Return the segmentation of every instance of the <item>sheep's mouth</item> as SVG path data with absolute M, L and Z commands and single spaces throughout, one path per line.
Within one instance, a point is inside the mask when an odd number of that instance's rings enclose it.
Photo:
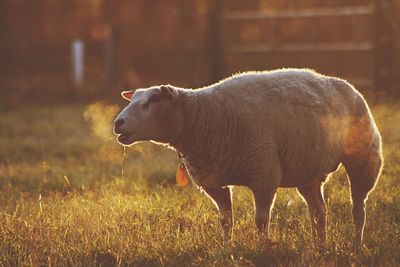
M 133 143 L 134 136 L 134 132 L 130 132 L 132 133 L 127 133 L 119 134 L 117 138 L 118 142 L 123 145 L 128 145 L 132 143 Z

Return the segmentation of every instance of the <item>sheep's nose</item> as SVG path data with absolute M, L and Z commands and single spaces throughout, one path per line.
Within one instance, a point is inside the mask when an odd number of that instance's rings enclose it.
M 114 131 L 116 134 L 120 134 L 121 133 L 121 129 L 120 128 L 125 122 L 125 120 L 120 118 L 120 119 L 115 120 L 114 123 L 115 127 L 114 125 Z
M 119 119 L 118 119 L 113 123 L 115 123 L 115 127 L 117 127 L 117 128 L 124 124 L 125 122 L 125 120 L 121 118 Z

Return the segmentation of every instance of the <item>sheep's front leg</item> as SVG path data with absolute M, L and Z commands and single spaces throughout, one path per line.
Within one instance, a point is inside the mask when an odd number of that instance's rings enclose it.
M 231 190 L 228 186 L 224 188 L 202 188 L 205 192 L 210 198 L 216 206 L 219 212 L 220 223 L 222 227 L 224 232 L 224 236 L 225 240 L 229 239 L 230 235 L 232 234 L 233 216 L 232 205 L 231 194 Z
M 276 188 L 263 190 L 260 188 L 256 189 L 252 189 L 254 197 L 255 203 L 255 222 L 259 230 L 260 235 L 261 239 L 264 235 L 270 241 L 269 229 L 270 217 L 271 209 L 272 209 L 275 197 Z

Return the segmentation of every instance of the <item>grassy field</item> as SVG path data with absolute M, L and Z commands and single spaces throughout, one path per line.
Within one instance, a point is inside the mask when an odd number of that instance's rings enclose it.
M 253 201 L 250 191 L 245 188 L 234 188 L 234 211 L 236 215 L 233 240 L 224 245 L 216 209 L 209 199 L 203 195 L 193 185 L 183 188 L 175 186 L 174 176 L 178 161 L 175 153 L 151 144 L 143 144 L 125 150 L 116 144 L 111 132 L 111 121 L 118 110 L 117 106 L 100 103 L 88 106 L 61 106 L 19 109 L 0 113 L 0 266 L 28 265 L 71 266 L 154 265 L 187 266 L 192 265 L 225 266 L 296 266 L 300 265 L 325 266 L 362 265 L 395 266 L 400 264 L 400 104 L 374 104 L 372 109 L 384 139 L 385 168 L 378 184 L 369 198 L 364 244 L 360 255 L 351 254 L 352 220 L 347 178 L 342 168 L 326 184 L 325 193 L 328 209 L 328 243 L 326 251 L 313 251 L 307 209 L 294 189 L 279 190 L 272 218 L 272 238 L 277 241 L 277 245 L 270 247 L 259 241 L 253 219 Z

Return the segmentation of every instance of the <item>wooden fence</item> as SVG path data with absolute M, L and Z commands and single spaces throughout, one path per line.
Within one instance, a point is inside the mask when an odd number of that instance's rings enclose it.
M 35 91 L 38 99 L 44 94 L 65 99 L 64 95 L 98 95 L 103 92 L 115 95 L 115 91 L 164 83 L 173 83 L 180 86 L 197 87 L 206 85 L 237 72 L 249 70 L 265 70 L 286 67 L 306 67 L 328 74 L 346 78 L 360 88 L 386 89 L 400 87 L 400 0 L 332 0 L 322 1 L 300 0 L 273 1 L 265 0 L 198 0 L 194 1 L 180 0 L 123 0 L 119 1 L 107 0 L 90 1 L 70 0 L 20 0 L 0 0 L 0 63 L 0 85 L 3 99 L 25 95 L 25 91 Z M 74 87 L 71 81 L 71 43 L 79 40 L 84 43 L 83 85 Z M 398 3 L 394 9 L 392 3 Z
M 256 9 L 244 11 L 230 8 L 221 2 L 217 11 L 220 19 L 216 25 L 219 29 L 220 33 L 217 45 L 221 55 L 216 58 L 214 63 L 218 68 L 219 76 L 224 76 L 238 71 L 272 69 L 284 67 L 306 67 L 315 69 L 324 73 L 344 77 L 357 86 L 373 88 L 383 88 L 400 79 L 399 72 L 400 63 L 394 47 L 399 38 L 399 23 L 393 14 L 387 1 L 375 1 L 374 4 L 351 6 L 296 9 L 297 10 L 264 10 Z

